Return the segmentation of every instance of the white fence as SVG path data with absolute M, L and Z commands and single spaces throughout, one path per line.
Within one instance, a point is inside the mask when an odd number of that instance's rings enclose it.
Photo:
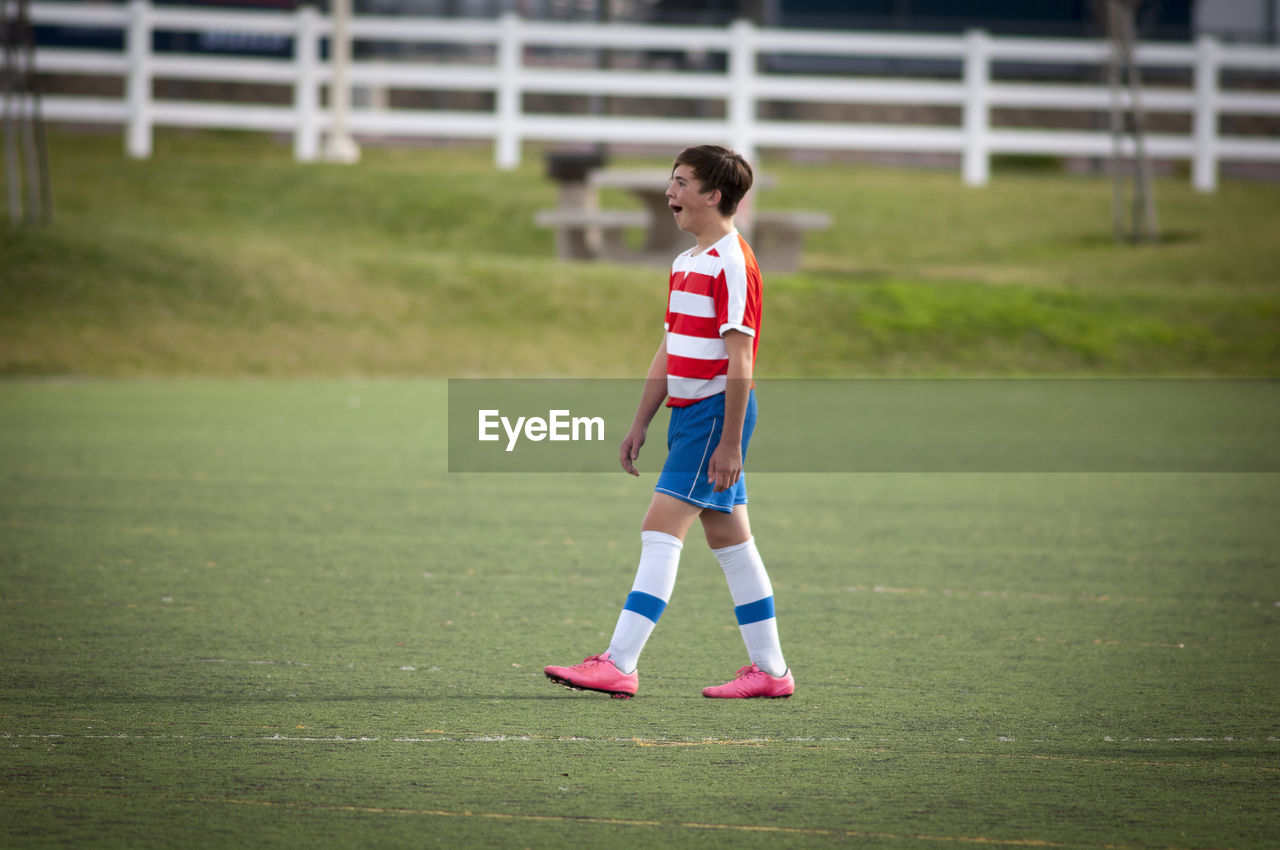
M 1110 157 L 1113 143 L 1103 121 L 1097 130 L 993 127 L 993 109 L 1106 114 L 1113 96 L 1104 84 L 1014 81 L 993 73 L 994 62 L 1029 66 L 1100 67 L 1110 54 L 1104 41 L 997 38 L 976 31 L 960 37 L 762 29 L 742 21 L 725 28 L 525 22 L 511 15 L 492 21 L 359 17 L 350 23 L 353 40 L 465 46 L 488 58 L 480 64 L 356 59 L 347 77 L 353 87 L 492 93 L 492 110 L 357 108 L 348 119 L 352 133 L 382 136 L 492 139 L 500 168 L 518 165 L 523 141 L 684 144 L 695 141 L 725 143 L 753 158 L 760 148 L 932 152 L 961 155 L 966 183 L 986 184 L 993 153 Z M 124 98 L 49 96 L 43 102 L 47 120 L 120 124 L 126 128 L 126 151 L 135 158 L 150 156 L 154 126 L 237 128 L 292 133 L 298 160 L 315 160 L 331 118 L 320 97 L 332 74 L 320 56 L 331 22 L 309 6 L 292 13 L 153 7 L 145 0 L 133 0 L 125 7 L 36 1 L 30 6 L 33 23 L 116 28 L 125 32 L 125 52 L 44 48 L 37 52 L 37 68 L 48 73 L 116 76 L 124 80 Z M 1280 161 L 1278 135 L 1227 135 L 1220 132 L 1223 116 L 1280 116 L 1280 93 L 1223 88 L 1224 69 L 1280 73 L 1280 48 L 1223 46 L 1206 37 L 1193 44 L 1142 44 L 1137 53 L 1143 70 L 1179 69 L 1188 84 L 1180 88 L 1150 86 L 1141 93 L 1146 111 L 1183 115 L 1188 132 L 1148 134 L 1148 152 L 1158 158 L 1190 161 L 1193 186 L 1213 191 L 1220 161 Z M 724 117 L 680 119 L 579 114 L 530 114 L 524 110 L 525 94 L 691 99 L 715 104 Z M 760 107 L 765 102 L 944 106 L 962 117 L 955 125 L 896 125 L 831 121 L 763 120 Z M 268 59 L 154 52 L 152 34 L 165 31 L 275 35 L 293 39 L 292 59 Z M 547 51 L 653 51 L 724 56 L 724 72 L 568 67 L 544 60 Z M 933 78 L 770 72 L 762 56 L 948 62 L 956 71 Z M 160 79 L 270 83 L 292 87 L 292 104 L 216 103 L 154 98 L 153 82 Z

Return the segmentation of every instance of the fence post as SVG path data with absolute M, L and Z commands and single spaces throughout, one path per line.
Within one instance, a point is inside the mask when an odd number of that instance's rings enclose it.
M 294 133 L 294 155 L 296 160 L 304 162 L 314 161 L 318 158 L 319 146 L 319 43 L 320 37 L 319 14 L 313 5 L 301 5 L 296 12 L 296 28 L 294 36 L 294 58 L 296 75 L 294 89 L 295 128 Z
M 350 33 L 350 26 L 352 15 L 352 0 L 330 0 L 330 19 L 329 60 L 330 72 L 328 89 L 329 115 L 329 128 L 324 149 L 324 158 L 330 161 L 350 164 L 360 161 L 360 148 L 349 133 L 349 119 L 351 102 L 351 88 L 349 72 L 351 63 L 352 41 Z
M 126 81 L 126 97 L 129 115 L 126 133 L 126 151 L 128 156 L 138 159 L 150 158 L 153 146 L 152 129 L 151 89 L 152 81 L 151 65 L 152 45 L 151 9 L 149 0 L 130 0 L 126 50 L 129 61 L 129 69 Z
M 965 85 L 963 173 L 964 184 L 971 186 L 985 186 L 989 181 L 990 174 L 989 151 L 989 124 L 990 42 L 986 32 L 979 30 L 969 30 L 965 37 L 964 81 Z
M 1216 40 L 1206 35 L 1197 39 L 1194 78 L 1195 93 L 1194 124 L 1193 187 L 1196 191 L 1209 193 L 1216 190 L 1218 165 L 1217 161 L 1219 62 L 1219 49 Z
M 755 26 L 748 19 L 737 19 L 730 28 L 731 42 L 729 53 L 729 65 L 731 92 L 727 105 L 727 111 L 730 127 L 730 146 L 752 164 L 756 164 L 757 156 L 754 143 L 754 127 L 756 116 L 755 78 L 757 74 L 757 55 Z
M 521 140 L 519 130 L 522 97 L 519 82 L 522 51 L 520 19 L 514 12 L 502 14 L 497 49 L 497 58 L 499 77 L 498 88 L 495 94 L 496 115 L 498 122 L 495 156 L 497 167 L 506 170 L 517 168 L 521 159 Z

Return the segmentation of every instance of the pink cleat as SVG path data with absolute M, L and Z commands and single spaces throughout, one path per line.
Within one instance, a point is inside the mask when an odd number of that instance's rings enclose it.
M 789 698 L 794 694 L 795 684 L 789 669 L 780 677 L 774 677 L 761 670 L 754 663 L 738 670 L 736 678 L 726 684 L 704 688 L 702 692 L 704 697 L 715 698 Z
M 554 666 L 546 666 L 543 670 L 549 679 L 572 689 L 596 691 L 606 693 L 617 699 L 628 699 L 635 695 L 638 689 L 638 676 L 636 672 L 625 674 L 620 671 L 606 653 L 587 657 L 582 663 L 568 667 Z

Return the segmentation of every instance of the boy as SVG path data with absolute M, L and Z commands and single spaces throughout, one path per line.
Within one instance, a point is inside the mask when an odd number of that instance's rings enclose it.
M 675 160 L 666 196 L 677 226 L 697 239 L 696 245 L 674 259 L 670 278 L 664 337 L 650 365 L 635 419 L 620 447 L 620 464 L 627 473 L 639 476 L 635 465 L 650 422 L 665 398 L 672 412 L 668 436 L 669 454 L 642 525 L 642 549 L 638 571 L 606 652 L 569 667 L 546 666 L 547 677 L 571 688 L 604 692 L 618 698 L 631 698 L 638 690 L 637 662 L 642 649 L 672 594 L 683 540 L 697 519 L 726 576 L 750 662 L 727 684 L 702 689 L 711 698 L 791 697 L 795 683 L 781 652 L 769 578 L 749 529 L 743 462 L 757 414 L 752 378 L 761 320 L 761 277 L 753 252 L 734 227 L 733 215 L 754 180 L 751 167 L 740 155 L 716 145 L 686 148 Z

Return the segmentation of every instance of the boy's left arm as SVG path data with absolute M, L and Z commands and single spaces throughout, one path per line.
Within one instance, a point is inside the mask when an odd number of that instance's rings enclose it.
M 725 401 L 725 418 L 721 440 L 710 459 L 708 467 L 708 480 L 713 483 L 715 492 L 720 492 L 733 486 L 739 479 L 743 469 L 742 446 L 742 435 L 749 398 L 753 368 L 752 357 L 752 337 L 741 331 L 730 329 L 723 336 L 729 357 Z

